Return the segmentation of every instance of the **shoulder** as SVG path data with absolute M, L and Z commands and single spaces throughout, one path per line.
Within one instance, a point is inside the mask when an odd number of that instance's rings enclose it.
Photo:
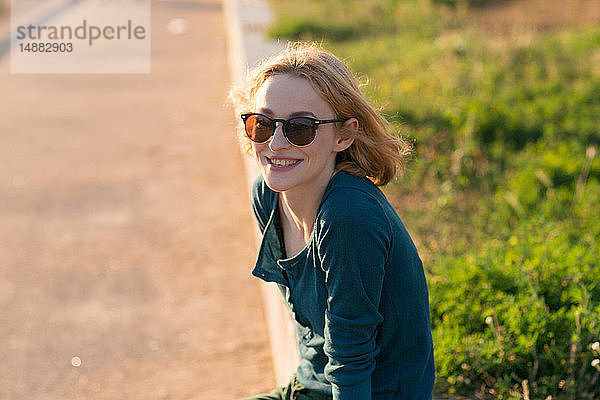
M 391 207 L 380 189 L 368 179 L 356 177 L 343 172 L 340 172 L 333 177 L 325 193 L 317 216 L 317 220 L 321 226 L 335 226 L 339 229 L 359 228 L 363 230 L 372 227 L 377 227 L 389 233 L 390 223 L 388 214 Z
M 376 265 L 383 266 L 394 243 L 394 231 L 390 214 L 391 207 L 383 194 L 371 181 L 345 174 L 341 176 L 335 176 L 325 192 L 317 217 L 315 225 L 315 242 L 319 258 L 323 264 L 322 269 L 327 270 L 337 264 L 339 260 L 345 260 L 343 264 L 353 264 Z
M 251 196 L 252 206 L 257 218 L 262 222 L 266 223 L 273 208 L 276 197 L 276 193 L 267 186 L 261 173 L 254 179 L 251 190 Z
M 259 174 L 254 180 L 252 184 L 252 197 L 253 201 L 256 200 L 260 201 L 272 196 L 274 193 L 267 185 L 262 174 Z

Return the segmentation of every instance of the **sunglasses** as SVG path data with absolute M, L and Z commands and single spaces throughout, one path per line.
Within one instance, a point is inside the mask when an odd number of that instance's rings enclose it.
M 246 134 L 250 140 L 256 143 L 265 143 L 274 135 L 276 128 L 276 123 L 281 121 L 283 134 L 292 145 L 299 147 L 304 147 L 310 145 L 315 139 L 319 125 L 340 122 L 344 122 L 344 119 L 335 119 L 321 120 L 309 117 L 300 116 L 287 119 L 283 119 L 271 118 L 265 115 L 257 113 L 240 114 L 246 128 L 245 129 Z

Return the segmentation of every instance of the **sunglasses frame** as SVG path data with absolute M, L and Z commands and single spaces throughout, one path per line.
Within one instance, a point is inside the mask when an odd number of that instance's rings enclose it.
M 244 124 L 244 128 L 246 135 L 252 142 L 261 144 L 269 142 L 274 136 L 278 121 L 282 123 L 282 132 L 287 141 L 292 145 L 296 147 L 306 147 L 311 145 L 316 138 L 318 131 L 318 127 L 323 124 L 342 122 L 348 121 L 344 119 L 327 119 L 323 120 L 306 116 L 298 116 L 286 119 L 276 118 L 272 118 L 266 115 L 259 113 L 245 113 L 240 115 L 241 118 Z M 311 121 L 314 126 L 314 134 L 312 140 L 307 145 L 298 145 L 294 143 L 289 139 L 286 127 L 294 119 L 303 119 Z M 273 122 L 273 129 L 270 136 L 265 141 L 256 141 L 251 138 L 246 127 L 246 123 L 249 117 L 250 117 L 255 115 L 263 117 Z

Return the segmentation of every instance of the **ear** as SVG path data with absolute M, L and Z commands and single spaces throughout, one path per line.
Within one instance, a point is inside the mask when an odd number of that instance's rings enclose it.
M 334 152 L 341 152 L 345 150 L 352 145 L 356 136 L 358 133 L 359 123 L 356 118 L 350 118 L 344 122 L 342 126 L 336 134 L 334 146 Z

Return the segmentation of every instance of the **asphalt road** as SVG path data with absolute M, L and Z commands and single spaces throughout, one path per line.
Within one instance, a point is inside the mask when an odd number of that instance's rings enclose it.
M 10 74 L 8 56 L 0 58 L 0 343 L 0 399 L 234 399 L 272 388 L 274 381 L 258 282 L 249 275 L 255 252 L 254 231 L 241 156 L 235 139 L 233 110 L 225 105 L 229 78 L 221 2 L 209 1 L 156 1 L 152 9 L 152 74 L 142 75 Z M 174 17 L 185 20 L 185 29 L 175 36 L 167 28 Z M 7 18 L 1 18 L 0 32 L 6 31 Z

